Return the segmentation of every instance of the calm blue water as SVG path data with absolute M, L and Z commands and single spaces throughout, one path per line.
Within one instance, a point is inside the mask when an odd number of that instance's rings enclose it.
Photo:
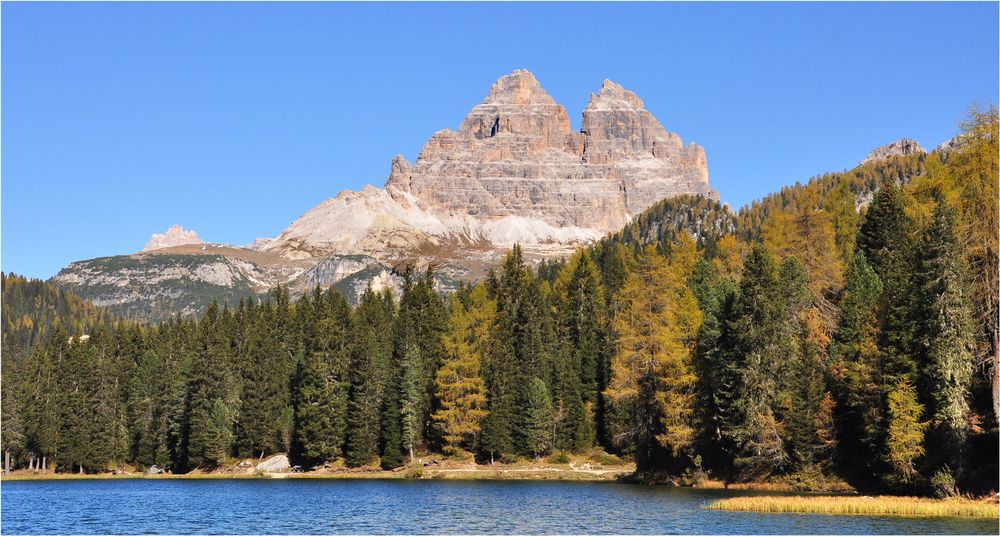
M 741 493 L 737 492 L 652 487 L 612 483 L 437 481 L 251 480 L 147 480 L 7 482 L 0 489 L 3 534 L 34 533 L 401 533 L 814 533 L 893 534 L 932 533 L 997 533 L 997 521 L 761 514 L 711 511 L 700 507 L 713 499 Z

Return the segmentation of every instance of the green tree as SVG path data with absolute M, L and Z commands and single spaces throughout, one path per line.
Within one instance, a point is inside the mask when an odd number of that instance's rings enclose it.
M 218 398 L 213 401 L 212 407 L 206 427 L 206 440 L 203 457 L 205 463 L 215 466 L 221 466 L 230 455 L 233 441 L 231 413 L 224 400 Z
M 932 433 L 942 454 L 940 462 L 961 474 L 964 463 L 963 455 L 969 431 L 968 417 L 969 411 L 968 398 L 973 369 L 973 341 L 969 294 L 966 287 L 966 276 L 955 233 L 955 212 L 942 200 L 935 209 L 933 222 L 922 244 L 922 291 L 924 308 L 922 325 L 924 364 L 921 368 L 926 405 L 932 426 Z
M 527 391 L 526 422 L 525 433 L 529 439 L 529 443 L 532 454 L 537 457 L 549 450 L 552 445 L 553 436 L 552 423 L 552 404 L 544 381 L 537 377 L 530 380 Z
M 405 351 L 402 366 L 401 398 L 402 438 L 403 446 L 408 450 L 411 464 L 415 461 L 414 449 L 422 434 L 424 389 L 423 388 L 423 364 L 419 348 L 414 345 Z
M 363 295 L 359 306 L 355 311 L 354 332 L 355 347 L 352 353 L 349 371 L 351 384 L 348 404 L 346 461 L 348 465 L 358 466 L 370 463 L 379 455 L 380 421 L 383 398 L 382 377 L 391 355 L 390 350 L 382 340 L 389 329 L 391 319 L 386 317 L 386 309 L 381 297 L 369 288 Z
M 300 446 L 302 455 L 308 463 L 320 463 L 340 456 L 345 442 L 348 384 L 346 360 L 348 356 L 335 350 L 309 352 L 308 356 L 300 349 L 300 360 L 298 398 L 295 408 L 295 428 L 297 442 Z
M 883 289 L 882 282 L 867 261 L 863 252 L 857 251 L 848 267 L 844 292 L 841 302 L 841 320 L 830 345 L 830 369 L 839 422 L 843 431 L 841 443 L 848 473 L 871 475 L 878 471 L 885 418 L 882 402 L 881 377 L 881 362 L 877 345 L 879 325 L 879 306 Z

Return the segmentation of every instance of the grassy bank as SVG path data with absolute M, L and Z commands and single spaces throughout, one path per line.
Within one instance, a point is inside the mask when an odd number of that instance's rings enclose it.
M 996 502 L 964 499 L 936 499 L 909 497 L 883 496 L 868 497 L 864 496 L 755 496 L 753 497 L 737 497 L 718 500 L 709 504 L 706 508 L 719 510 L 770 513 L 786 513 L 852 515 L 953 517 L 997 518 L 1000 511 Z

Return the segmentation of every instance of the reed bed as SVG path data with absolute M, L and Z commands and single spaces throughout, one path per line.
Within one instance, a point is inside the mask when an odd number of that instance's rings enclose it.
M 911 497 L 882 496 L 748 496 L 717 500 L 707 505 L 708 509 L 748 512 L 853 515 L 989 518 L 1000 518 L 1000 511 L 996 502 L 956 498 L 950 499 L 935 499 Z

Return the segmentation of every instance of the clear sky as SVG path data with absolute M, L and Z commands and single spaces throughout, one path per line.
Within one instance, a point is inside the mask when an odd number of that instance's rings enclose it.
M 273 236 L 308 209 L 341 190 L 384 184 L 394 153 L 415 159 L 424 141 L 436 130 L 455 127 L 496 78 L 517 68 L 528 68 L 569 114 L 576 129 L 588 97 L 607 77 L 636 92 L 667 129 L 706 147 L 712 186 L 735 208 L 800 179 L 852 167 L 874 147 L 908 136 L 930 149 L 953 135 L 969 104 L 998 102 L 998 3 L 757 4 L 460 4 L 2 3 L 0 180 L 2 187 L 2 269 L 47 279 L 71 261 L 138 251 L 152 234 L 178 222 L 208 241 L 244 244 L 259 236 Z

